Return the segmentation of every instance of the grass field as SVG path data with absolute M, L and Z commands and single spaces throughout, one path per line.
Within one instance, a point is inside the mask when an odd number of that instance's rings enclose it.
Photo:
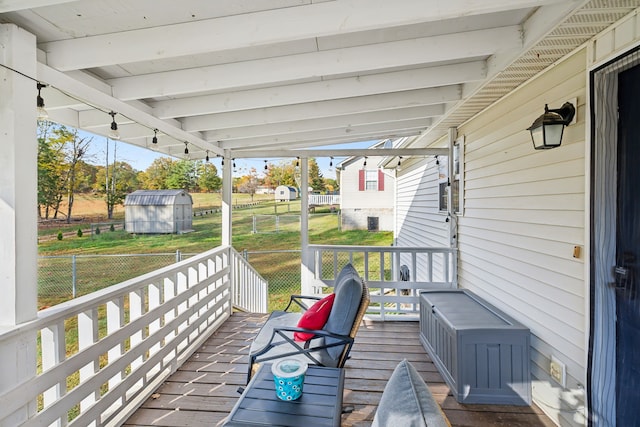
M 48 234 L 56 234 L 64 228 L 41 230 L 39 252 L 40 256 L 81 255 L 76 259 L 77 295 L 85 294 L 159 268 L 172 262 L 172 254 L 179 251 L 185 254 L 197 254 L 221 245 L 221 213 L 212 213 L 193 218 L 193 232 L 184 234 L 148 235 L 134 235 L 121 230 L 111 231 L 104 227 L 99 235 L 90 236 L 87 231 L 79 238 L 75 232 L 80 227 L 87 227 L 87 224 L 77 224 L 66 230 L 70 233 L 61 240 L 42 238 Z M 254 215 L 268 218 L 276 213 L 287 216 L 300 214 L 300 201 L 276 203 L 270 197 L 258 205 L 233 210 L 233 247 L 241 252 L 246 250 L 250 255 L 249 261 L 270 284 L 270 309 L 280 308 L 289 295 L 300 291 L 300 252 L 279 253 L 275 251 L 291 250 L 299 251 L 301 238 L 297 219 L 277 233 L 253 233 Z M 389 232 L 372 233 L 365 230 L 339 231 L 339 216 L 325 208 L 316 210 L 309 218 L 309 241 L 313 244 L 360 245 L 386 246 L 391 244 L 392 236 Z M 39 307 L 50 306 L 68 299 L 71 291 L 70 283 L 71 273 L 69 258 L 49 259 L 40 260 Z M 218 207 L 219 194 L 193 194 L 194 210 Z M 78 212 L 92 218 L 96 204 L 93 200 L 80 199 L 76 201 Z M 87 255 L 108 255 L 113 254 L 170 254 L 156 257 L 143 257 L 92 258 Z M 251 201 L 247 195 L 234 196 L 238 206 Z

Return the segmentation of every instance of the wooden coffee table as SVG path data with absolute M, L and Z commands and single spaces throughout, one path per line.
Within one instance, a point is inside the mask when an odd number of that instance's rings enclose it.
M 344 370 L 340 368 L 332 368 L 309 366 L 305 378 L 302 395 L 298 400 L 287 402 L 277 398 L 270 364 L 263 364 L 248 385 L 232 410 L 224 425 L 229 427 L 244 426 L 278 426 L 301 427 L 340 426 L 341 420 L 344 379 Z

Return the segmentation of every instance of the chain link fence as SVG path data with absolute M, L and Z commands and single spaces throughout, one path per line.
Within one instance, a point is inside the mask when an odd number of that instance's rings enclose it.
M 42 309 L 107 287 L 172 264 L 193 255 L 178 251 L 174 253 L 146 254 L 42 256 L 38 260 L 38 306 Z M 301 290 L 301 250 L 263 251 L 246 251 L 242 254 L 269 283 L 269 295 L 268 310 L 283 309 L 288 304 L 290 294 L 299 294 Z
M 172 264 L 190 255 L 183 254 L 178 251 L 174 253 L 110 255 L 88 255 L 44 256 L 38 257 L 38 306 L 42 309 L 104 288 Z

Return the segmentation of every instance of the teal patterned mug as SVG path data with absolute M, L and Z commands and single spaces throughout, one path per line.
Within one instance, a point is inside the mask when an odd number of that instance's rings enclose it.
M 276 395 L 280 399 L 286 401 L 292 401 L 301 397 L 303 389 L 304 379 L 308 364 L 302 360 L 293 358 L 289 358 L 278 361 L 272 365 L 272 371 L 274 378 Z

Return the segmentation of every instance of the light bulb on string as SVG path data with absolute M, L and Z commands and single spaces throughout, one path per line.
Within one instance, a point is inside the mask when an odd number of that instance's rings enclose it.
M 206 150 L 206 155 L 205 159 L 207 163 L 208 162 L 210 161 L 209 152 L 210 151 Z
M 48 113 L 45 108 L 45 105 L 43 97 L 41 95 L 41 89 L 48 86 L 37 81 L 37 88 L 38 92 L 37 99 L 37 118 L 40 120 L 45 120 L 49 118 Z
M 159 129 L 154 129 L 153 132 L 154 130 L 154 135 L 152 139 L 152 143 L 155 144 L 159 143 L 158 142 L 157 134 L 158 130 Z
M 265 165 L 264 166 L 264 170 L 267 171 L 268 171 L 267 160 L 264 160 Z
M 120 134 L 118 130 L 118 126 L 115 120 L 115 116 L 117 113 L 113 111 L 112 111 L 108 114 L 112 117 L 112 121 L 110 126 L 110 130 L 108 134 L 108 137 L 115 140 L 119 140 L 120 138 Z
M 184 143 L 185 145 L 184 154 L 187 155 L 189 154 L 188 146 L 188 142 L 185 141 Z

